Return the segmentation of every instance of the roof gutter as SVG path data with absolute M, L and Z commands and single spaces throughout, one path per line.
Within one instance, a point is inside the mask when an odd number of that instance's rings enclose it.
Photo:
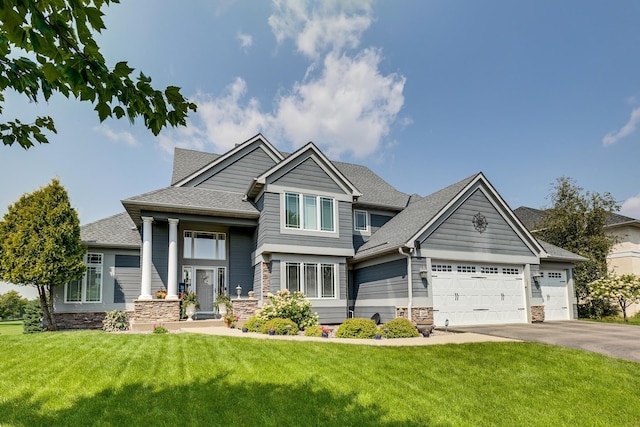
M 414 250 L 411 248 L 409 248 L 409 253 L 403 252 L 403 246 L 398 248 L 399 253 L 407 258 L 407 266 L 408 288 L 407 317 L 408 320 L 412 321 L 412 310 L 413 296 L 412 271 L 412 267 L 411 252 Z

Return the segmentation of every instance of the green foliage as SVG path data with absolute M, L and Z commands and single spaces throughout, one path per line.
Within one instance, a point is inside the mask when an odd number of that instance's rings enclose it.
M 36 1 L 4 0 L 0 9 L 0 116 L 5 90 L 11 89 L 26 96 L 31 102 L 38 102 L 42 98 L 46 101 L 55 93 L 92 103 L 101 121 L 114 116 L 119 119 L 126 116 L 132 124 L 137 117 L 142 117 L 146 127 L 156 135 L 166 126 L 184 126 L 189 109 L 195 111 L 196 105 L 187 101 L 181 94 L 179 87 L 169 86 L 163 91 L 151 87 L 151 78 L 141 73 L 136 77 L 131 76 L 134 70 L 125 62 L 119 62 L 110 70 L 94 38 L 94 34 L 105 29 L 101 8 L 110 0 L 42 0 Z M 17 143 L 26 149 L 37 143 L 49 143 L 42 130 L 57 133 L 52 117 L 38 117 L 31 123 L 24 123 L 18 119 L 0 124 L 0 137 L 5 146 Z
M 33 285 L 38 287 L 43 311 L 51 329 L 56 329 L 53 319 L 52 288 L 80 278 L 86 269 L 83 259 L 86 249 L 81 243 L 79 221 L 76 211 L 71 207 L 67 193 L 56 177 L 50 184 L 20 198 L 15 204 L 8 207 L 8 211 L 0 223 L 0 279 L 19 285 Z
M 195 292 L 189 292 L 185 294 L 184 294 L 181 301 L 181 318 L 186 318 L 186 307 L 190 304 L 195 304 L 195 308 L 198 309 L 200 308 L 200 303 L 198 302 L 197 295 Z
M 129 329 L 129 318 L 127 312 L 121 311 L 107 311 L 103 323 L 103 330 L 107 332 L 112 332 L 125 331 Z
M 30 300 L 25 308 L 23 319 L 23 332 L 26 334 L 41 332 L 45 331 L 46 329 L 42 327 L 41 320 L 43 318 L 43 314 L 39 300 L 35 300 Z
M 255 316 L 252 316 L 244 322 L 243 327 L 248 329 L 249 332 L 262 332 L 261 326 L 267 322 Z
M 269 320 L 275 318 L 283 318 L 292 320 L 297 326 L 301 330 L 318 324 L 318 314 L 312 312 L 312 306 L 309 300 L 307 300 L 302 292 L 297 292 L 291 293 L 289 290 L 285 289 L 277 292 L 275 296 L 270 293 L 267 295 L 269 299 L 269 304 L 267 304 L 261 309 L 256 312 L 256 316 L 264 320 Z
M 29 301 L 25 298 L 22 298 L 20 294 L 16 290 L 12 290 L 4 294 L 0 294 L 0 319 L 15 319 L 22 318 L 25 308 Z
M 275 331 L 275 335 L 298 335 L 299 329 L 295 322 L 289 319 L 278 318 L 274 318 L 267 321 L 261 328 L 261 333 L 267 333 L 272 330 Z
M 624 322 L 628 322 L 626 310 L 629 306 L 635 303 L 640 303 L 640 277 L 633 274 L 625 274 L 620 276 L 610 275 L 592 282 L 587 285 L 592 299 L 610 302 L 617 304 L 622 312 Z
M 552 207 L 545 211 L 546 215 L 538 225 L 535 236 L 547 242 L 587 258 L 589 260 L 577 264 L 574 270 L 576 291 L 580 303 L 588 303 L 587 315 L 600 317 L 607 308 L 601 301 L 588 298 L 590 293 L 587 284 L 595 280 L 605 277 L 608 273 L 606 257 L 616 242 L 616 238 L 605 233 L 606 220 L 610 214 L 619 210 L 619 206 L 610 193 L 585 192 L 570 178 L 562 177 L 557 179 L 550 195 Z
M 420 335 L 416 328 L 411 321 L 405 318 L 396 318 L 386 323 L 380 327 L 380 330 L 384 332 L 386 338 L 403 338 L 416 337 Z
M 362 338 L 371 339 L 375 337 L 379 332 L 378 328 L 374 321 L 370 319 L 360 318 L 351 318 L 342 323 L 337 330 L 335 336 L 339 338 Z
M 162 325 L 157 325 L 159 326 L 155 326 L 152 333 L 155 334 L 167 334 L 169 330 Z
M 304 332 L 304 336 L 315 337 L 321 337 L 322 335 L 323 330 L 322 329 L 319 325 L 317 325 L 306 328 Z

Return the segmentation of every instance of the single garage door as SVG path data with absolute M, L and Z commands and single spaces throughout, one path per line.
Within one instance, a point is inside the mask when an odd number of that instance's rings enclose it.
M 545 321 L 562 320 L 569 320 L 569 311 L 566 270 L 541 270 L 540 286 L 542 295 L 544 301 L 545 315 Z
M 527 323 L 527 317 L 523 278 L 523 267 L 519 265 L 492 265 L 458 264 L 443 262 L 432 262 L 434 323 L 438 326 L 444 326 L 447 319 L 450 326 L 519 323 Z

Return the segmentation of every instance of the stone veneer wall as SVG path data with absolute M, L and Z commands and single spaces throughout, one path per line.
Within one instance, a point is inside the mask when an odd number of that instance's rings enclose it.
M 133 320 L 143 322 L 176 321 L 180 320 L 180 300 L 151 299 L 153 300 L 134 300 L 134 311 Z
M 102 329 L 106 312 L 88 312 L 66 313 L 54 313 L 55 321 L 59 330 L 86 329 Z
M 433 324 L 433 307 L 412 307 L 412 315 L 410 320 L 413 322 L 423 324 Z M 407 318 L 407 307 L 396 307 L 396 317 Z
M 242 298 L 240 299 L 232 299 L 232 305 L 233 313 L 239 316 L 241 320 L 246 320 L 254 315 L 258 307 L 258 299 L 254 298 Z
M 540 305 L 541 306 L 531 306 L 531 322 L 533 323 L 544 322 L 545 318 L 544 306 Z
M 262 289 L 261 296 L 263 303 L 269 302 L 267 296 L 270 291 L 270 281 L 271 269 L 272 263 L 262 262 Z

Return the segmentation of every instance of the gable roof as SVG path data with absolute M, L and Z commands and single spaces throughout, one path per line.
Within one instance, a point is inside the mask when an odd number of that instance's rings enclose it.
M 418 230 L 433 219 L 471 183 L 482 174 L 478 173 L 462 180 L 432 194 L 413 202 L 374 233 L 368 241 L 359 248 L 354 258 L 355 260 L 368 258 L 378 254 L 394 251 L 408 243 Z
M 171 182 L 171 186 L 182 180 L 196 171 L 203 168 L 220 157 L 220 155 L 198 151 L 178 148 L 174 148 L 173 172 Z
M 551 260 L 568 261 L 575 261 L 573 262 L 585 261 L 588 259 L 581 256 L 561 248 L 552 244 L 539 239 L 537 239 L 540 244 L 543 248 L 547 254 L 547 259 Z
M 112 216 L 81 226 L 80 233 L 83 244 L 90 246 L 99 246 L 125 248 L 140 248 L 140 236 L 133 221 L 126 211 Z
M 529 230 L 536 231 L 541 223 L 547 215 L 547 210 L 533 208 L 522 206 L 513 211 L 520 220 Z M 606 217 L 605 227 L 610 228 L 626 225 L 640 226 L 640 220 L 639 220 L 613 212 Z
M 135 223 L 141 223 L 141 210 L 149 210 L 165 212 L 177 212 L 181 213 L 214 215 L 239 218 L 259 218 L 259 212 L 251 202 L 244 200 L 244 194 L 220 191 L 195 187 L 175 187 L 171 186 L 126 199 L 121 201 Z
M 405 208 L 409 201 L 409 195 L 399 191 L 392 186 L 375 173 L 365 166 L 348 163 L 333 161 L 334 166 L 344 174 L 362 194 L 356 202 L 356 206 L 364 206 L 387 207 L 396 210 L 401 210 Z
M 280 152 L 261 134 L 258 134 L 237 146 L 224 154 L 219 156 L 212 161 L 172 184 L 178 187 L 182 186 L 189 182 L 225 161 L 235 156 L 240 152 L 253 145 L 259 145 L 263 147 L 269 156 L 273 158 L 276 163 L 280 162 L 284 158 Z
M 267 182 L 267 178 L 289 167 L 293 168 L 303 161 L 311 157 L 315 157 L 317 163 L 334 182 L 348 194 L 354 197 L 360 197 L 362 194 L 346 176 L 317 148 L 313 142 L 309 142 L 298 150 L 290 155 L 256 178 L 250 185 L 246 193 L 250 197 L 255 197 L 262 189 Z

